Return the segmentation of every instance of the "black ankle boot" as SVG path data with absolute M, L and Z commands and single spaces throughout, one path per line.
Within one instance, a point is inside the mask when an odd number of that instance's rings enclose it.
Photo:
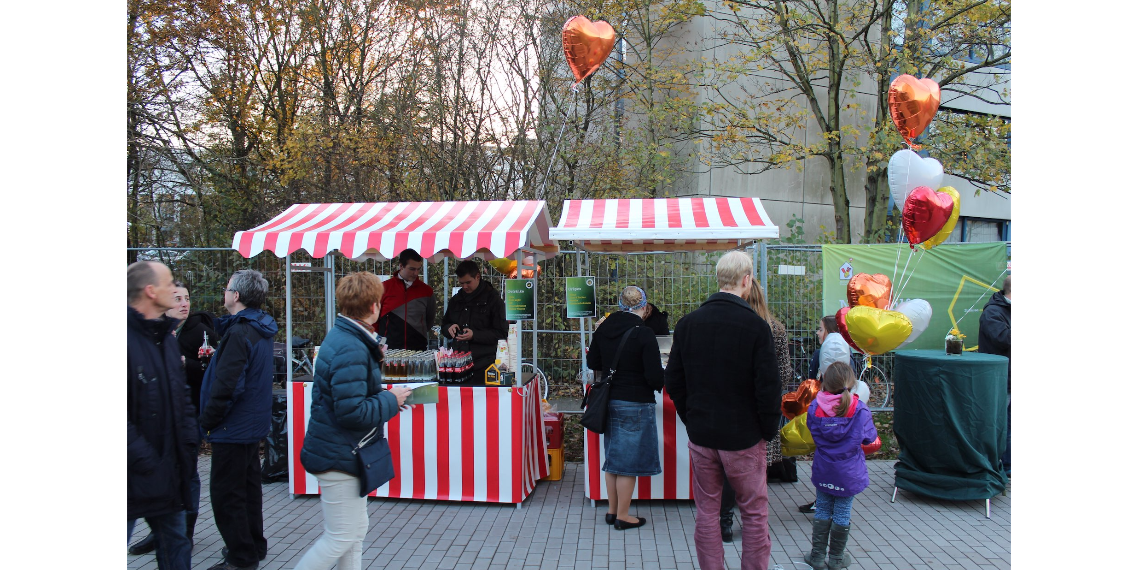
M 156 541 L 155 536 L 152 532 L 143 539 L 128 548 L 128 553 L 132 555 L 140 555 L 152 552 L 156 549 Z
M 727 515 L 722 515 L 720 519 L 720 526 L 722 538 L 722 541 L 726 543 L 731 543 L 733 539 L 732 525 L 733 523 L 733 517 L 731 513 Z

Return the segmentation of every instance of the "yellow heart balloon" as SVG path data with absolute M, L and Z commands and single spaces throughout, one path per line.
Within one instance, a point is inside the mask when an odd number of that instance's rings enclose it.
M 934 236 L 923 242 L 922 246 L 925 250 L 929 250 L 946 240 L 951 234 L 955 228 L 959 217 L 960 209 L 960 195 L 953 187 L 945 186 L 937 190 L 937 192 L 950 195 L 953 201 L 953 207 L 951 215 L 940 231 Z
M 509 258 L 497 258 L 488 262 L 495 269 L 504 275 L 508 275 L 513 271 L 514 271 L 517 265 L 517 261 Z
M 882 354 L 890 351 L 897 347 L 909 337 L 913 329 L 912 323 L 905 314 L 895 311 L 890 311 L 861 305 L 851 308 L 846 315 L 846 321 L 848 333 L 857 346 L 865 352 L 874 355 Z

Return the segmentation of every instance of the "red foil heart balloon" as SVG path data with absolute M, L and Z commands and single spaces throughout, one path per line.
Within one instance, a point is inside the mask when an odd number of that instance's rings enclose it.
M 562 29 L 562 38 L 565 57 L 577 81 L 582 81 L 597 71 L 611 52 L 615 43 L 616 35 L 611 25 L 604 21 L 592 22 L 584 16 L 578 15 L 567 20 Z
M 913 139 L 923 132 L 930 123 L 940 104 L 940 88 L 938 83 L 930 79 L 917 79 L 913 76 L 904 74 L 897 77 L 891 83 L 888 94 L 888 104 L 890 115 L 900 133 L 909 146 Z
M 882 309 L 886 309 L 890 299 L 892 284 L 889 278 L 882 274 L 871 275 L 864 273 L 858 273 L 848 282 L 847 291 L 847 298 L 849 307 L 855 307 L 860 305 Z
M 861 353 L 864 352 L 855 343 L 849 334 L 846 321 L 846 316 L 850 308 L 848 307 L 842 307 L 835 315 L 838 330 L 846 342 L 855 350 Z
M 881 439 L 877 436 L 875 440 L 868 444 L 860 445 L 865 455 L 869 455 L 876 452 L 880 450 L 882 445 Z
M 937 192 L 921 185 L 912 191 L 904 203 L 902 224 L 904 232 L 912 248 L 917 245 L 937 235 L 947 222 L 954 211 L 954 199 L 950 194 Z

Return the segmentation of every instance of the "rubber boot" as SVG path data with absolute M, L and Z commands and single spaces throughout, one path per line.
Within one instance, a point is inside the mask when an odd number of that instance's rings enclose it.
M 143 539 L 128 548 L 128 553 L 132 555 L 140 555 L 152 552 L 156 547 L 156 541 L 155 536 L 152 532 Z
M 733 535 L 732 531 L 733 519 L 733 515 L 731 511 L 727 515 L 722 513 L 720 520 L 720 526 L 722 538 L 722 541 L 726 543 L 731 543 Z
M 193 548 L 194 542 L 194 530 L 197 516 L 197 513 L 189 513 L 189 511 L 186 515 L 186 535 L 191 544 L 191 548 Z
M 830 539 L 828 557 L 828 568 L 831 570 L 837 570 L 846 568 L 852 564 L 853 560 L 852 556 L 846 552 L 846 545 L 848 538 L 850 529 L 850 525 L 840 525 L 832 523 L 830 530 Z
M 804 561 L 811 566 L 813 570 L 823 570 L 827 568 L 827 563 L 826 559 L 829 533 L 831 528 L 831 520 L 813 519 L 812 530 L 812 550 L 804 556 Z

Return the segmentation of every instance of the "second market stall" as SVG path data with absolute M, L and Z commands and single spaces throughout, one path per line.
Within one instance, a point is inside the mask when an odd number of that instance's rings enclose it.
M 286 338 L 292 338 L 292 254 L 300 250 L 324 261 L 324 268 L 304 267 L 303 271 L 325 273 L 326 326 L 330 328 L 335 315 L 333 257 L 334 251 L 354 260 L 389 260 L 408 247 L 417 251 L 426 259 L 482 257 L 488 259 L 515 256 L 521 265 L 524 253 L 540 258 L 557 255 L 559 246 L 549 235 L 551 220 L 544 201 L 451 202 L 295 204 L 262 226 L 234 234 L 233 248 L 248 258 L 267 250 L 286 259 Z M 404 410 L 384 427 L 392 449 L 396 477 L 369 496 L 520 504 L 535 489 L 536 481 L 548 474 L 537 380 L 524 381 L 515 386 L 439 386 L 437 403 Z M 319 494 L 318 482 L 300 466 L 300 453 L 311 409 L 311 382 L 292 382 L 292 367 L 288 367 L 289 483 L 292 494 Z M 515 353 L 521 362 L 521 345 Z
M 732 197 L 689 197 L 684 198 L 579 200 L 568 200 L 563 205 L 563 215 L 557 227 L 550 231 L 551 239 L 572 241 L 587 251 L 600 252 L 637 253 L 689 251 L 719 251 L 744 247 L 759 239 L 779 238 L 779 227 L 773 224 L 758 198 Z M 693 499 L 687 433 L 667 393 L 657 394 L 656 419 L 663 473 L 652 477 L 638 477 L 632 499 Z M 602 471 L 604 436 L 584 429 L 585 490 L 588 500 L 608 499 Z

